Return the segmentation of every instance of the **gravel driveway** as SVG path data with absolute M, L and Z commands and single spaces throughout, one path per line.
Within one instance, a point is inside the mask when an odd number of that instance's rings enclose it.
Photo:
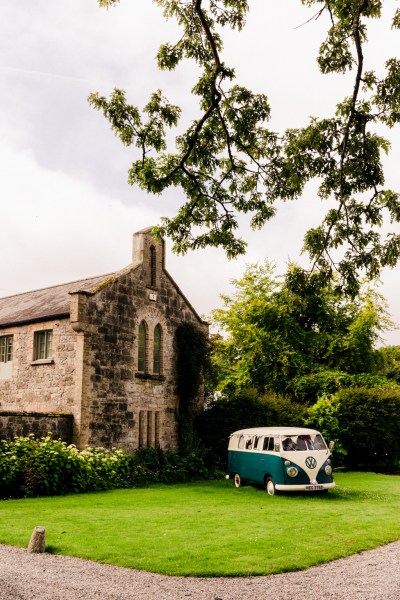
M 400 600 L 400 541 L 366 552 L 358 554 L 303 571 L 269 576 L 234 578 L 195 578 L 171 577 L 106 565 L 69 557 L 46 554 L 28 554 L 25 549 L 0 545 L 0 600 L 162 600 L 166 599 L 179 600 L 234 600 L 243 599 L 248 600 L 269 598 L 279 600 L 321 598 L 319 599 Z

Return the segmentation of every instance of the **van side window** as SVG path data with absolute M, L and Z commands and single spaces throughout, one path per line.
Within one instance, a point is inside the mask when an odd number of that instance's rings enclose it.
M 244 436 L 246 437 L 245 444 L 245 448 L 251 450 L 253 446 L 253 436 Z
M 261 437 L 259 436 L 255 436 L 254 439 L 253 449 L 260 449 L 261 447 L 260 443 Z M 259 446 L 260 444 L 260 448 Z
M 242 435 L 240 435 L 239 440 L 238 447 L 239 449 L 243 449 L 245 444 L 244 443 L 244 436 Z
M 265 451 L 273 451 L 274 449 L 274 438 L 272 437 L 266 437 L 264 438 L 263 449 Z

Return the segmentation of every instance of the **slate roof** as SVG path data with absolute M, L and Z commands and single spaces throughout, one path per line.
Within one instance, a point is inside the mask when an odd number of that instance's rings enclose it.
M 99 276 L 28 292 L 22 293 L 16 295 L 0 298 L 0 327 L 8 326 L 41 321 L 56 318 L 68 317 L 70 312 L 70 298 L 69 293 L 79 291 L 88 291 L 115 274 L 108 274 Z

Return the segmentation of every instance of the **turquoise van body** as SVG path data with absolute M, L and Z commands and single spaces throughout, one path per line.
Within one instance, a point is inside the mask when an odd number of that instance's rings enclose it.
M 246 482 L 264 485 L 267 492 L 272 495 L 280 491 L 326 492 L 335 486 L 332 475 L 331 452 L 322 436 L 318 431 L 306 428 L 281 427 L 242 429 L 231 434 L 228 449 L 228 477 L 233 479 L 235 486 L 239 487 Z

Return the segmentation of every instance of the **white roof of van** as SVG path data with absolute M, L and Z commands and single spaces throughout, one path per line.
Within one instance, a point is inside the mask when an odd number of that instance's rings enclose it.
M 261 427 L 244 429 L 236 431 L 230 435 L 240 434 L 259 435 L 268 435 L 270 434 L 275 436 L 284 435 L 302 435 L 320 433 L 316 430 L 307 428 L 295 427 L 280 427 Z

